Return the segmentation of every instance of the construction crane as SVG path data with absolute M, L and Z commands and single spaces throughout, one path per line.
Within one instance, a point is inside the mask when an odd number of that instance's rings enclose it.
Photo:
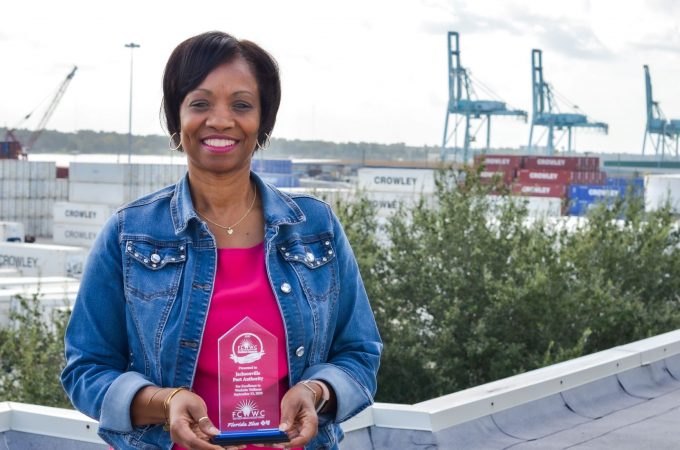
M 665 150 L 669 140 L 675 140 L 675 156 L 678 157 L 678 143 L 680 139 L 680 119 L 666 119 L 662 111 L 658 102 L 653 99 L 651 79 L 648 65 L 644 65 L 646 96 L 646 103 L 647 121 L 643 140 L 642 155 L 645 155 L 645 146 L 648 139 L 654 147 L 656 157 L 660 155 L 662 160 L 665 155 Z
M 572 152 L 572 128 L 593 128 L 608 133 L 608 124 L 601 122 L 591 122 L 586 115 L 579 112 L 565 113 L 559 112 L 555 97 L 556 93 L 550 85 L 543 79 L 542 51 L 538 49 L 532 49 L 532 117 L 529 137 L 528 152 L 531 153 L 534 145 L 533 138 L 534 126 L 540 126 L 547 127 L 548 134 L 546 148 L 548 154 L 553 154 L 555 150 L 555 130 L 566 130 L 568 137 L 568 152 Z M 578 106 L 572 106 L 574 111 L 578 111 Z
M 453 137 L 457 138 L 459 122 L 464 121 L 463 162 L 467 162 L 471 144 L 475 139 L 476 132 L 486 123 L 486 151 L 488 151 L 490 144 L 491 116 L 515 116 L 522 119 L 526 122 L 528 112 L 516 109 L 509 109 L 504 101 L 498 100 L 482 100 L 476 99 L 470 72 L 461 65 L 459 41 L 459 33 L 451 30 L 448 34 L 448 65 L 449 87 L 449 99 L 446 112 L 444 132 L 440 158 L 443 162 L 446 157 L 447 145 Z M 474 118 L 482 120 L 474 133 L 471 132 L 471 122 Z M 487 88 L 480 81 L 475 80 L 491 97 L 499 97 Z M 451 135 L 449 135 L 449 122 L 451 115 L 455 116 L 455 123 Z
M 67 88 L 74 76 L 78 66 L 74 66 L 67 76 L 60 84 L 56 92 L 46 110 L 35 129 L 31 134 L 26 144 L 22 145 L 14 133 L 15 129 L 7 129 L 5 136 L 5 140 L 9 149 L 11 147 L 19 150 L 19 151 L 7 156 L 16 158 L 21 157 L 25 158 L 28 152 L 34 145 L 45 129 L 48 122 L 62 98 Z M 21 123 L 30 118 L 33 113 L 32 111 L 22 119 Z M 3 154 L 0 154 L 0 158 L 2 158 Z

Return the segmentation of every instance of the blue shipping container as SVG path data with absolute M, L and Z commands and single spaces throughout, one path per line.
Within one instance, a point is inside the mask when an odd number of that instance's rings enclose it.
M 262 159 L 256 158 L 251 161 L 251 166 L 252 170 L 259 173 L 262 172 L 280 174 L 292 174 L 292 161 L 283 159 Z
M 272 173 L 261 172 L 257 174 L 265 181 L 278 187 L 299 187 L 300 185 L 299 177 L 290 174 Z

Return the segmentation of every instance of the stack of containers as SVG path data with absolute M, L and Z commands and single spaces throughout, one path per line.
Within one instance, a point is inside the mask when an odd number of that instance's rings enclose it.
M 61 202 L 55 205 L 53 211 L 54 217 L 53 238 L 55 243 L 91 247 L 101 227 L 116 208 L 137 198 L 177 182 L 185 174 L 186 166 L 182 164 L 123 164 L 101 163 L 71 163 L 69 170 L 69 189 L 68 202 Z
M 475 158 L 475 165 L 484 165 L 483 170 L 480 175 L 482 182 L 489 182 L 495 177 L 501 179 L 505 185 L 509 187 L 514 194 L 523 196 L 526 200 L 529 216 L 559 216 L 564 212 L 570 186 L 589 185 L 600 185 L 604 184 L 606 176 L 599 168 L 599 158 L 593 157 L 567 157 L 504 155 L 480 155 Z
M 255 172 L 265 181 L 281 188 L 292 188 L 300 186 L 299 177 L 293 173 L 293 164 L 291 160 L 285 159 L 266 159 L 254 158 L 251 162 L 251 169 Z
M 373 168 L 359 168 L 358 173 L 358 187 L 375 206 L 378 217 L 388 217 L 395 213 L 401 205 L 408 208 L 416 204 L 423 196 L 427 198 L 431 197 L 435 191 L 434 170 L 426 169 Z
M 56 176 L 56 166 L 54 162 L 48 162 L 6 159 L 0 159 L 0 220 L 23 223 L 26 235 L 41 237 L 50 237 L 52 233 L 52 208 L 55 201 L 65 200 L 67 195 L 67 183 L 63 180 L 58 180 Z
M 606 174 L 600 170 L 600 162 L 598 157 L 526 156 L 523 162 L 523 169 L 518 171 L 517 180 L 513 187 L 513 193 L 520 195 L 525 195 L 537 198 L 542 198 L 544 202 L 549 203 L 551 209 L 559 208 L 561 212 L 565 212 L 570 186 L 589 185 L 601 186 L 605 182 Z
M 517 172 L 522 167 L 523 157 L 519 155 L 477 155 L 474 159 L 474 163 L 476 167 L 482 165 L 484 166 L 482 171 L 480 172 L 480 176 L 482 183 L 491 183 L 494 178 L 499 178 L 505 185 L 509 186 L 515 179 Z

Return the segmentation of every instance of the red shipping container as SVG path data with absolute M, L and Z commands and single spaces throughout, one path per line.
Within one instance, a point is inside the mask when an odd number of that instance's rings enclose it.
M 508 184 L 514 179 L 515 175 L 515 168 L 505 168 L 503 169 L 484 170 L 480 172 L 480 182 L 484 184 L 489 184 L 493 182 L 494 177 L 498 177 L 503 183 Z
M 580 171 L 599 170 L 599 158 L 591 157 L 561 157 L 539 156 L 528 156 L 524 158 L 524 169 L 531 169 L 563 170 Z
M 539 170 L 523 169 L 518 171 L 517 178 L 518 182 L 525 184 L 604 184 L 607 175 L 598 171 L 578 171 L 556 170 Z
M 67 179 L 68 177 L 69 171 L 69 167 L 65 167 L 57 166 L 56 169 L 56 178 L 62 178 Z
M 566 198 L 567 190 L 567 186 L 563 184 L 546 184 L 542 185 L 534 184 L 526 184 L 518 183 L 513 185 L 512 192 L 515 194 L 530 196 L 545 197 L 549 197 Z
M 490 171 L 504 169 L 517 169 L 522 167 L 523 157 L 518 155 L 477 155 L 474 159 L 474 164 L 476 167 L 483 164 L 485 169 Z
M 537 170 L 523 169 L 518 171 L 517 179 L 519 183 L 530 185 L 531 184 L 574 184 L 574 174 L 578 172 L 554 170 L 550 171 L 548 170 Z

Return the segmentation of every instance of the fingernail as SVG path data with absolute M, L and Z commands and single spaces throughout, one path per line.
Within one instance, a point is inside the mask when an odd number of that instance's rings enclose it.
M 217 430 L 217 428 L 213 426 L 209 428 L 209 432 L 215 434 L 219 434 L 220 432 L 218 428 Z
M 288 430 L 289 426 L 288 424 L 284 422 L 279 425 L 279 430 L 284 432 Z

